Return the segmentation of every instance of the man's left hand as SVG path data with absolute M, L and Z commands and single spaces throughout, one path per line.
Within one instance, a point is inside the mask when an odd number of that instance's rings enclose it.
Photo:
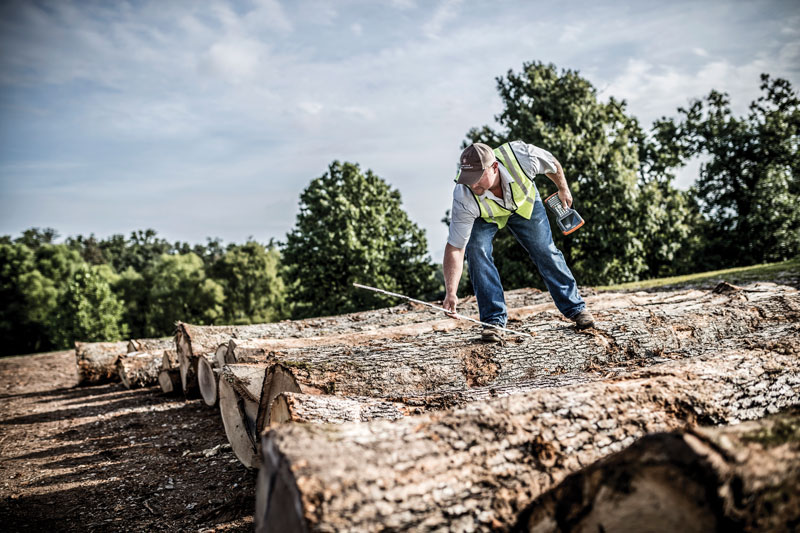
M 558 195 L 563 207 L 566 209 L 571 207 L 573 203 L 573 199 L 569 189 L 563 189 L 558 191 Z

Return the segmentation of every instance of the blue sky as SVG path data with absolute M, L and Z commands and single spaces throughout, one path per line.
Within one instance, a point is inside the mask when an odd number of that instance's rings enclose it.
M 533 59 L 580 71 L 606 96 L 624 98 L 644 126 L 714 88 L 730 92 L 735 110 L 742 113 L 757 94 L 760 72 L 787 78 L 800 88 L 800 5 L 795 1 L 552 2 L 439 0 L 334 1 L 117 1 L 4 1 L 0 10 L 0 234 L 14 235 L 31 226 L 56 228 L 63 236 L 94 233 L 100 237 L 152 227 L 167 239 L 202 243 L 207 236 L 232 241 L 281 239 L 294 224 L 299 193 L 335 159 L 355 162 L 377 173 L 399 189 L 411 218 L 426 229 L 433 260 L 440 261 L 447 232 L 440 220 L 450 205 L 453 170 L 467 129 L 491 123 L 501 108 L 494 78 Z M 688 186 L 697 170 L 696 163 L 680 174 L 679 185 Z

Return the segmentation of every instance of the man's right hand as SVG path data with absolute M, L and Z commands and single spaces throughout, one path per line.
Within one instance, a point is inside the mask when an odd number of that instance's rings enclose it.
M 447 294 L 443 302 L 443 308 L 452 313 L 451 315 L 449 312 L 448 316 L 455 318 L 455 312 L 459 301 L 458 297 L 454 294 Z

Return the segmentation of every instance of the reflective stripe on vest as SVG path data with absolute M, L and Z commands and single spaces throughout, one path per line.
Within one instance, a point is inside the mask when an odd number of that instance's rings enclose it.
M 480 208 L 480 215 L 486 222 L 495 223 L 501 228 L 505 226 L 510 216 L 515 213 L 526 219 L 530 219 L 536 197 L 536 189 L 531 177 L 527 175 L 519 163 L 508 142 L 493 150 L 495 157 L 507 170 L 514 180 L 510 184 L 512 195 L 513 209 L 507 209 L 494 200 L 479 197 L 473 193 Z

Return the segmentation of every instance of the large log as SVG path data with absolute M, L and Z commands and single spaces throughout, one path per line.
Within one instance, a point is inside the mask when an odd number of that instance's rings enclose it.
M 429 321 L 441 315 L 436 311 L 426 307 L 414 304 L 405 304 L 394 307 L 341 315 L 275 323 L 240 326 L 199 326 L 178 322 L 175 341 L 180 365 L 182 385 L 186 393 L 191 395 L 197 391 L 197 361 L 201 354 L 215 351 L 222 344 L 232 339 L 244 340 L 257 338 L 268 339 L 284 339 L 292 337 L 314 337 L 361 332 L 373 332 L 385 327 L 400 326 Z M 535 303 L 544 304 L 550 297 L 533 288 L 507 292 L 507 299 L 510 306 L 519 307 L 531 305 Z M 461 311 L 465 313 L 476 313 L 476 305 L 473 299 L 465 299 Z M 224 360 L 225 364 L 239 362 L 234 359 Z
M 358 344 L 314 344 L 308 347 L 275 349 L 272 343 L 254 339 L 238 346 L 250 347 L 246 361 L 268 363 L 267 370 L 280 367 L 281 383 L 275 385 L 269 376 L 264 379 L 256 426 L 262 431 L 270 420 L 273 400 L 284 392 L 379 398 L 391 402 L 405 402 L 408 397 L 439 398 L 440 407 L 449 407 L 469 401 L 468 396 L 459 399 L 460 392 L 483 387 L 496 389 L 564 373 L 582 373 L 597 379 L 612 368 L 649 365 L 673 358 L 694 356 L 712 346 L 737 345 L 757 332 L 794 327 L 790 320 L 800 311 L 800 299 L 796 290 L 784 288 L 754 294 L 749 300 L 706 291 L 694 291 L 645 307 L 639 306 L 627 309 L 607 309 L 596 313 L 596 328 L 582 333 L 556 320 L 547 312 L 531 315 L 523 326 L 539 333 L 531 339 L 504 345 L 484 344 L 474 340 L 474 332 L 456 329 L 446 331 L 425 329 L 421 324 L 418 334 L 397 338 L 391 336 Z M 429 407 L 438 402 L 423 402 Z
M 722 424 L 757 418 L 800 403 L 800 362 L 797 355 L 758 351 L 720 353 L 651 367 L 611 381 L 536 391 L 467 405 L 460 408 L 396 420 L 334 425 L 282 424 L 264 434 L 256 504 L 257 531 L 369 531 L 380 527 L 392 530 L 477 530 L 509 528 L 528 503 L 575 471 L 625 447 L 646 434 L 677 429 L 688 422 Z
M 755 531 L 793 531 L 800 525 L 800 412 L 788 412 L 761 420 L 717 428 L 694 428 L 683 431 L 646 436 L 630 447 L 568 477 L 559 485 L 535 500 L 522 514 L 516 530 L 543 533 L 559 533 L 573 531 L 650 531 L 654 532 Z
M 116 363 L 119 357 L 127 353 L 127 342 L 122 341 L 118 342 L 101 342 L 93 343 L 75 342 L 76 361 L 79 379 L 79 384 L 86 385 L 97 384 L 119 380 L 116 367 Z
M 410 395 L 389 399 L 311 394 L 299 392 L 280 392 L 271 403 L 269 425 L 273 425 L 290 422 L 297 423 L 327 423 L 364 422 L 381 419 L 395 419 L 463 405 L 470 402 L 481 401 L 532 391 L 538 389 L 561 387 L 593 381 L 589 376 L 577 374 L 554 375 L 498 387 L 482 387 L 471 389 L 420 395 Z M 272 371 L 283 370 L 280 365 L 276 365 Z M 270 382 L 275 378 L 269 375 Z
M 162 365 L 163 350 L 159 351 L 147 352 L 131 352 L 120 357 L 117 361 L 116 365 L 118 374 L 124 386 L 129 389 L 148 387 L 157 384 Z

